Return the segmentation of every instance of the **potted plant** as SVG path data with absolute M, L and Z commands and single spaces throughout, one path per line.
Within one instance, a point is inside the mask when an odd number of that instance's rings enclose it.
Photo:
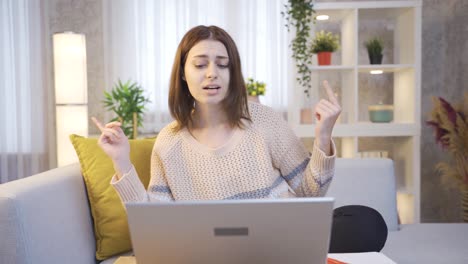
M 248 78 L 246 84 L 247 91 L 249 99 L 249 100 L 257 102 L 259 102 L 259 97 L 260 95 L 264 95 L 266 90 L 266 84 L 262 82 L 256 81 L 252 78 Z
M 370 62 L 370 64 L 380 64 L 382 63 L 383 53 L 383 42 L 380 38 L 376 37 L 373 38 L 365 42 L 365 44 L 368 54 Z
M 135 82 L 131 83 L 129 79 L 125 84 L 118 80 L 111 92 L 104 92 L 105 100 L 102 101 L 106 109 L 114 112 L 117 116 L 110 121 L 118 121 L 122 123 L 122 128 L 125 135 L 131 139 L 135 139 L 137 136 L 137 128 L 142 126 L 144 108 L 146 103 L 151 101 L 143 95 L 144 90 Z
M 335 35 L 330 32 L 326 32 L 322 30 L 316 33 L 311 45 L 311 52 L 318 55 L 318 65 L 331 65 L 331 53 L 339 49 L 339 39 L 338 35 Z
M 297 75 L 296 80 L 308 98 L 309 98 L 311 86 L 310 82 L 311 78 L 311 59 L 312 55 L 310 50 L 308 47 L 311 41 L 310 30 L 310 23 L 315 21 L 313 5 L 313 0 L 288 0 L 288 4 L 285 5 L 286 11 L 281 13 L 283 17 L 285 17 L 287 23 L 285 25 L 289 33 L 291 29 L 295 29 L 295 35 L 290 44 L 292 52 L 292 58 L 295 60 L 296 64 Z
M 453 180 L 460 191 L 462 200 L 461 202 L 462 220 L 468 223 L 468 92 L 464 96 L 464 101 L 457 105 L 453 106 L 441 97 L 437 98 L 433 97 L 434 107 L 431 113 L 431 119 L 425 123 L 434 128 L 436 142 L 450 155 L 451 162 L 441 162 L 436 165 L 436 169 L 442 176 L 444 180 Z

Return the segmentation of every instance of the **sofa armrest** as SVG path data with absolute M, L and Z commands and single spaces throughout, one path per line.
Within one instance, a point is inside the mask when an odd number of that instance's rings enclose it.
M 55 169 L 29 177 L 0 185 L 0 263 L 95 263 L 95 242 L 93 234 L 93 226 L 84 184 L 81 174 L 79 164 L 74 164 L 68 166 Z
M 423 224 L 411 224 L 401 225 L 400 231 L 389 232 L 387 240 L 382 252 L 396 262 L 400 264 L 422 263 L 427 264 L 449 263 L 452 264 L 464 264 L 468 263 L 468 252 L 467 248 L 468 242 L 468 223 L 425 223 Z

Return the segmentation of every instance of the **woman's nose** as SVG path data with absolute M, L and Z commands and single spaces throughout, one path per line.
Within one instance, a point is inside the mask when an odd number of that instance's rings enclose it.
M 217 74 L 218 76 L 216 65 L 214 63 L 210 63 L 207 69 L 206 76 L 209 79 L 213 79 L 217 78 Z

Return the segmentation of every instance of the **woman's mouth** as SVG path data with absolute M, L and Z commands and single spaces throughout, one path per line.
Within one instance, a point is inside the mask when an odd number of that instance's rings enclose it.
M 211 85 L 203 87 L 203 89 L 208 90 L 217 90 L 221 88 L 220 86 L 214 85 Z

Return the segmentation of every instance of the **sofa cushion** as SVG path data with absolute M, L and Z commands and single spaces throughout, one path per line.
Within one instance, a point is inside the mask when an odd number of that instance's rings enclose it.
M 97 138 L 87 138 L 76 135 L 71 135 L 70 139 L 79 158 L 81 169 L 86 187 L 92 215 L 94 223 L 94 233 L 96 241 L 96 259 L 103 260 L 117 254 L 131 250 L 131 245 L 126 214 L 125 210 L 117 193 L 110 184 L 110 180 L 115 173 L 111 159 L 101 150 L 97 143 Z M 147 187 L 150 177 L 150 162 L 151 154 L 155 139 L 144 139 L 130 140 L 130 158 L 144 186 Z

